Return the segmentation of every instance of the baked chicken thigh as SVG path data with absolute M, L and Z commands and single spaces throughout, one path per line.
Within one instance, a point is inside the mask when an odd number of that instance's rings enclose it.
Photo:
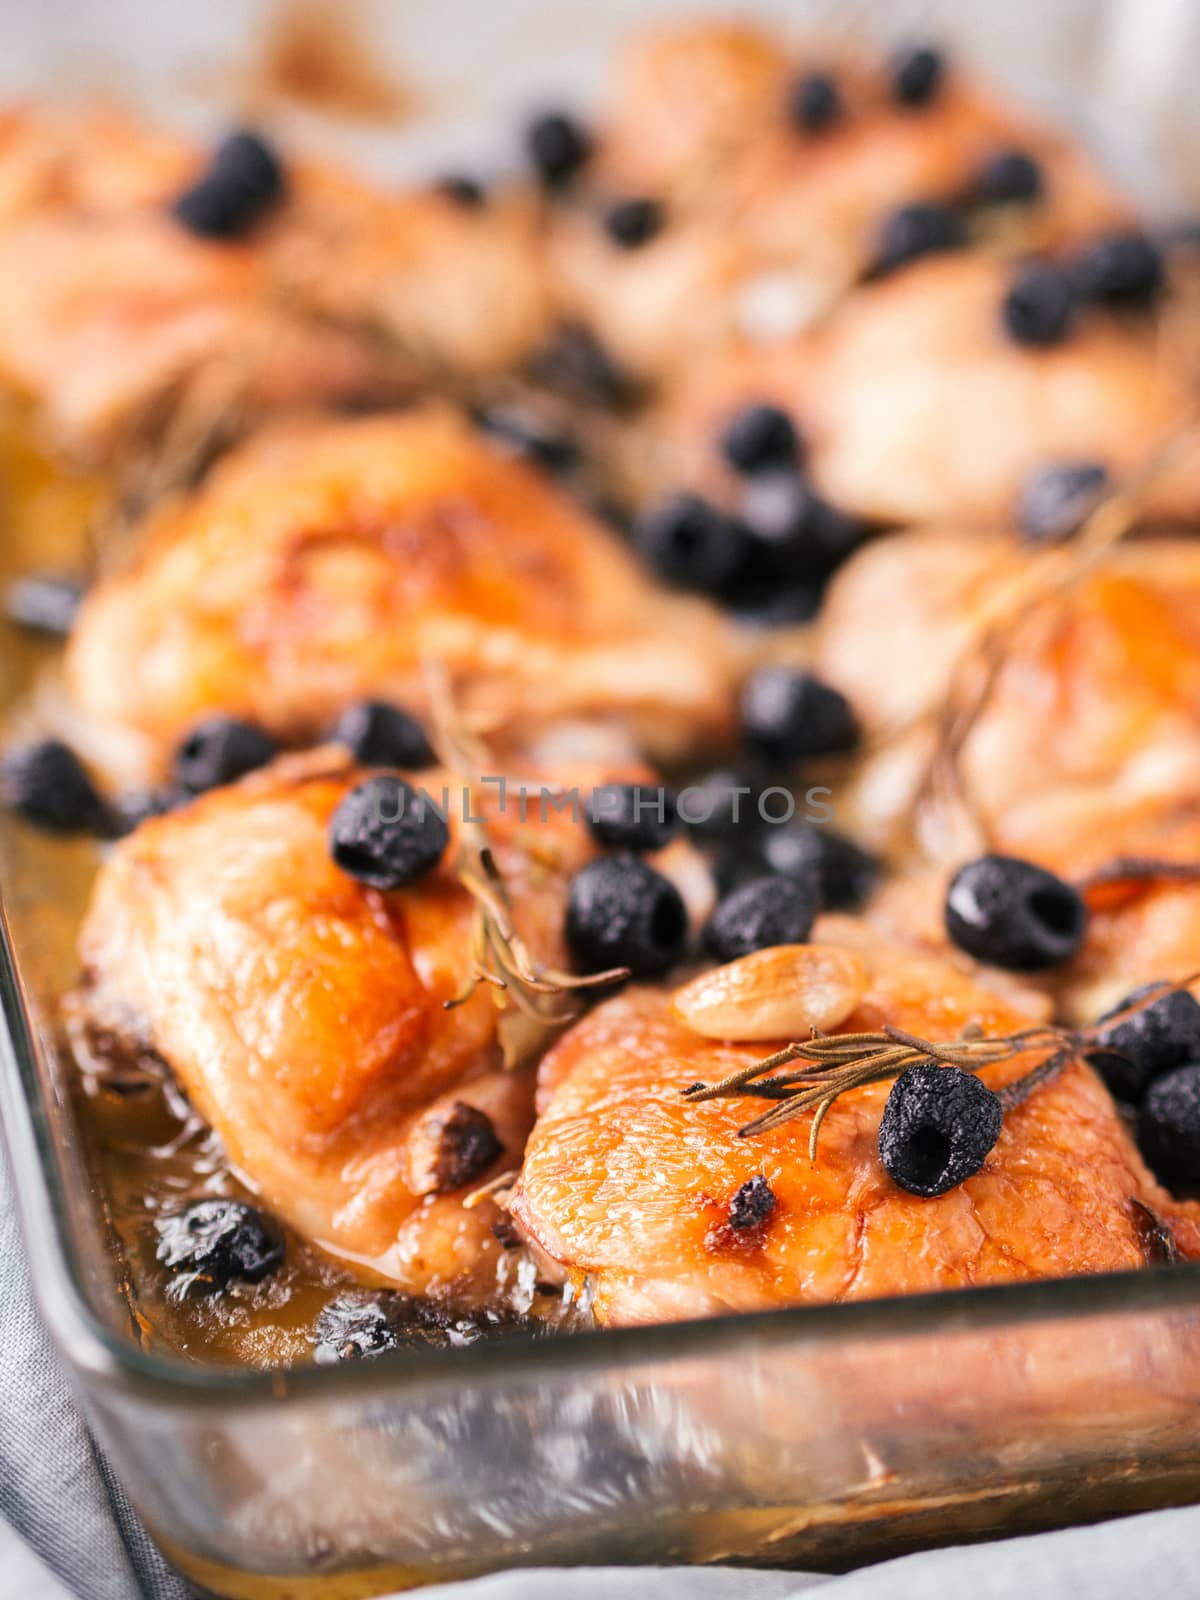
M 501 1049 L 512 1010 L 502 990 L 481 982 L 456 1005 L 472 974 L 477 903 L 457 874 L 456 851 L 464 833 L 461 778 L 433 770 L 412 780 L 447 813 L 450 838 L 438 862 L 418 880 L 387 891 L 370 885 L 353 857 L 330 851 L 331 820 L 365 773 L 333 748 L 293 757 L 144 825 L 118 847 L 99 875 L 81 937 L 85 984 L 77 1004 L 91 1028 L 159 1055 L 222 1142 L 231 1165 L 282 1219 L 366 1276 L 415 1293 L 475 1302 L 500 1292 L 494 1206 L 463 1207 L 468 1191 L 518 1162 L 533 1112 L 530 1071 L 506 1070 Z M 468 793 L 510 897 L 513 926 L 540 970 L 566 966 L 563 926 L 568 879 L 597 852 L 589 831 L 569 812 L 499 800 L 495 787 L 473 786 Z M 660 866 L 688 880 L 685 844 L 660 853 Z M 589 787 L 596 769 L 574 768 L 556 777 Z
M 85 603 L 69 647 L 65 670 L 81 728 L 101 764 L 135 782 L 161 773 L 176 742 L 195 721 L 219 710 L 251 719 L 285 742 L 318 735 L 341 708 L 363 695 L 391 699 L 420 712 L 428 701 L 423 668 L 434 662 L 444 670 L 464 719 L 506 738 L 544 729 L 556 718 L 610 720 L 656 750 L 685 751 L 726 735 L 732 723 L 740 648 L 726 624 L 705 603 L 664 595 L 613 535 L 532 469 L 489 447 L 449 410 L 431 409 L 369 419 L 293 422 L 264 433 L 227 458 L 203 486 L 152 517 L 133 566 L 95 588 Z
M 977 239 L 1002 253 L 1047 248 L 1095 231 L 1129 225 L 1130 204 L 1077 147 L 1033 118 L 1001 102 L 931 51 L 877 64 L 843 48 L 799 58 L 780 40 L 751 26 L 707 23 L 673 24 L 647 32 L 627 49 L 599 127 L 583 193 L 556 215 L 551 254 L 559 294 L 631 368 L 671 383 L 694 361 L 698 342 L 717 347 L 738 336 L 768 340 L 797 331 L 820 315 L 892 250 L 888 234 L 913 230 L 897 218 L 905 207 L 935 208 L 949 239 Z M 630 202 L 653 205 L 654 211 L 620 210 Z
M 0 126 L 0 380 L 28 406 L 33 429 L 49 449 L 77 463 L 110 462 L 149 438 L 162 438 L 167 421 L 179 414 L 177 429 L 226 436 L 257 415 L 326 401 L 379 399 L 454 371 L 459 379 L 515 365 L 544 335 L 546 302 L 529 206 L 500 196 L 487 206 L 465 206 L 441 189 L 386 194 L 330 167 L 304 161 L 283 163 L 253 135 L 238 135 L 210 157 L 189 142 L 101 107 L 66 110 L 40 105 L 10 111 Z
M 1143 1207 L 1169 1223 L 1183 1252 L 1200 1256 L 1200 1211 L 1172 1200 L 1151 1180 L 1104 1087 L 1088 1066 L 1076 1060 L 1005 1113 L 999 1137 L 978 1173 L 932 1199 L 906 1192 L 884 1170 L 877 1145 L 888 1085 L 857 1088 L 840 1097 L 823 1122 L 816 1159 L 810 1160 L 811 1113 L 750 1138 L 738 1135 L 764 1101 L 684 1098 L 693 1080 L 713 1083 L 769 1054 L 773 1046 L 705 1038 L 679 1018 L 668 992 L 641 988 L 607 1001 L 566 1034 L 545 1058 L 540 1075 L 538 1115 L 512 1204 L 515 1219 L 548 1266 L 592 1286 L 594 1314 L 604 1323 L 625 1324 L 1141 1266 L 1150 1258 Z M 1037 1003 L 1001 997 L 944 960 L 875 939 L 845 918 L 826 918 L 815 937 L 833 944 L 846 939 L 862 960 L 862 998 L 833 1034 L 876 1031 L 887 1025 L 935 1042 L 956 1039 L 968 1025 L 1001 1036 L 1029 1025 Z M 1045 1046 L 979 1072 L 993 1090 L 1012 1083 L 1048 1054 Z

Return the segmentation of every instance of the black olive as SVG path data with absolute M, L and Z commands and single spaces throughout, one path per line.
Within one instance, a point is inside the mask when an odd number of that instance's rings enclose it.
M 84 586 L 81 580 L 70 575 L 48 572 L 28 575 L 13 581 L 5 592 L 5 613 L 10 621 L 26 630 L 61 638 L 70 632 L 83 598 Z
M 661 232 L 665 219 L 664 208 L 659 201 L 649 198 L 631 198 L 614 203 L 605 214 L 604 225 L 609 238 L 617 246 L 624 249 L 636 249 L 649 242 Z
M 859 743 L 860 731 L 851 706 L 842 694 L 807 670 L 773 666 L 759 669 L 744 685 L 741 700 L 742 730 L 747 743 L 758 756 L 774 766 L 786 766 L 809 759 L 849 752 Z
M 1189 1061 L 1200 1059 L 1200 1005 L 1186 989 L 1151 985 L 1134 990 L 1100 1018 L 1090 1033 L 1089 1060 L 1118 1099 L 1130 1104 L 1138 1104 L 1154 1079 Z
M 1000 1135 L 1003 1117 L 1000 1098 L 970 1072 L 922 1063 L 899 1074 L 888 1096 L 878 1134 L 879 1158 L 893 1181 L 908 1192 L 927 1199 L 944 1194 L 978 1172 Z
M 819 887 L 815 873 L 786 875 L 775 874 L 754 878 L 736 888 L 718 903 L 704 931 L 705 948 L 720 962 L 730 962 L 762 948 L 807 942 L 820 905 Z
M 1085 298 L 1110 307 L 1145 308 L 1155 300 L 1165 284 L 1165 273 L 1161 251 L 1144 233 L 1131 231 L 1110 235 L 1094 241 L 1080 255 L 1074 266 L 1074 279 L 1079 291 Z
M 177 747 L 172 763 L 172 778 L 177 785 L 191 794 L 197 794 L 232 782 L 269 762 L 278 753 L 278 744 L 262 729 L 249 721 L 217 714 L 194 726 Z
M 489 1116 L 478 1107 L 457 1099 L 444 1115 L 440 1115 L 436 1133 L 436 1151 L 433 1162 L 431 1193 L 444 1194 L 463 1187 L 481 1177 L 503 1153 L 504 1147 Z
M 330 734 L 333 741 L 343 745 L 361 765 L 397 767 L 406 770 L 421 770 L 435 764 L 436 759 L 421 721 L 401 707 L 379 700 L 364 700 L 351 705 L 342 712 Z
M 908 47 L 896 53 L 892 61 L 892 96 L 896 103 L 906 107 L 919 107 L 930 103 L 937 95 L 945 77 L 945 62 L 940 52 L 926 45 Z
M 870 270 L 872 276 L 883 275 L 924 256 L 961 249 L 967 242 L 966 230 L 959 216 L 947 206 L 937 203 L 917 202 L 902 206 L 884 219 Z
M 777 405 L 758 403 L 743 408 L 729 421 L 721 437 L 720 446 L 722 454 L 733 471 L 750 476 L 761 472 L 795 467 L 801 455 L 801 443 L 794 424 L 789 414 Z
M 286 186 L 282 165 L 268 144 L 254 131 L 242 130 L 230 135 L 219 145 L 205 174 L 176 199 L 171 209 L 177 220 L 191 231 L 203 237 L 229 239 L 241 236 L 284 198 Z
M 758 629 L 791 628 L 808 623 L 819 613 L 823 598 L 823 586 L 818 582 L 784 578 L 774 583 L 753 576 L 744 568 L 729 595 L 726 608 L 741 624 Z
M 9 748 L 0 761 L 0 791 L 7 806 L 26 820 L 47 831 L 60 834 L 108 832 L 111 819 L 107 805 L 74 751 L 60 740 L 49 739 Z
M 440 862 L 449 842 L 449 826 L 429 796 L 421 794 L 396 774 L 377 774 L 358 784 L 342 798 L 329 825 L 329 847 L 334 862 L 347 874 L 375 889 L 387 891 L 403 888 L 429 873 Z
M 863 528 L 819 497 L 797 473 L 773 470 L 748 478 L 743 488 L 738 508 L 740 520 L 754 539 L 749 564 L 759 564 L 771 585 L 790 582 L 820 585 L 862 541 Z
M 1071 885 L 1037 865 L 1021 859 L 987 853 L 963 866 L 951 880 L 945 903 L 945 927 L 952 942 L 977 960 L 1013 971 L 1036 972 L 1066 963 L 1079 951 L 1087 928 L 1087 909 L 1080 895 Z
M 793 472 L 767 472 L 746 480 L 738 512 L 749 541 L 740 568 L 720 595 L 721 602 L 748 623 L 765 626 L 786 626 L 808 621 L 819 611 L 829 577 L 861 539 L 863 530 L 820 498 Z
M 1175 1192 L 1190 1195 L 1200 1191 L 1200 1063 L 1193 1061 L 1158 1078 L 1149 1088 L 1138 1116 L 1138 1142 L 1147 1163 L 1159 1181 Z
M 627 966 L 634 978 L 650 979 L 663 976 L 682 957 L 687 937 L 687 912 L 675 884 L 634 857 L 613 857 L 590 862 L 570 880 L 565 933 L 575 964 L 586 973 Z
M 1021 489 L 1016 512 L 1018 526 L 1027 539 L 1036 543 L 1052 543 L 1070 538 L 1076 533 L 1110 487 L 1109 473 L 1100 462 L 1062 462 L 1039 470 L 1027 479 Z
M 212 1291 L 236 1280 L 256 1283 L 282 1266 L 286 1251 L 284 1236 L 274 1220 L 254 1206 L 237 1200 L 217 1198 L 196 1202 L 177 1214 L 160 1216 L 154 1223 L 158 1238 L 156 1258 L 173 1273 L 194 1275 L 197 1282 Z
M 1039 164 L 1028 154 L 1019 150 L 1007 150 L 995 153 L 984 163 L 976 177 L 972 196 L 978 203 L 991 204 L 1034 201 L 1042 195 L 1044 184 L 1043 175 Z
M 862 847 L 846 835 L 829 826 L 798 820 L 787 824 L 764 829 L 761 838 L 762 857 L 771 871 L 783 874 L 817 873 L 822 909 L 855 910 L 870 899 L 882 875 L 883 865 L 880 858 Z
M 792 83 L 788 92 L 788 110 L 791 121 L 797 129 L 809 134 L 821 132 L 839 122 L 844 114 L 844 104 L 836 80 L 827 73 L 815 72 L 801 76 Z
M 549 111 L 535 118 L 526 129 L 526 143 L 532 164 L 543 185 L 552 190 L 565 186 L 586 164 L 592 152 L 592 141 L 586 129 L 575 119 L 562 111 Z
M 592 836 L 605 847 L 640 853 L 661 850 L 680 830 L 674 795 L 661 786 L 651 786 L 628 783 L 610 783 L 596 786 L 592 791 L 587 810 L 587 823 Z
M 682 796 L 678 813 L 690 832 L 705 843 L 728 844 L 740 838 L 755 836 L 762 825 L 756 802 L 763 783 L 754 774 L 730 769 L 719 769 L 706 774 L 687 786 Z
M 1009 335 L 1020 344 L 1039 347 L 1056 345 L 1066 339 L 1075 325 L 1077 309 L 1076 298 L 1070 278 L 1063 269 L 1050 262 L 1031 262 L 1019 271 L 1002 304 L 1002 321 Z
M 696 494 L 678 494 L 638 517 L 633 530 L 633 544 L 656 575 L 671 586 L 718 597 L 743 564 L 749 544 L 749 535 L 741 525 Z

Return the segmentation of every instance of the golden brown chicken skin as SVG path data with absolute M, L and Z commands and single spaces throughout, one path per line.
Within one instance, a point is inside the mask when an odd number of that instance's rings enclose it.
M 542 337 L 545 300 L 528 207 L 506 199 L 473 209 L 434 189 L 387 195 L 326 166 L 285 160 L 285 195 L 235 238 L 202 237 L 177 219 L 171 204 L 205 172 L 209 152 L 108 109 L 33 106 L 8 113 L 0 127 L 0 380 L 30 408 L 32 423 L 47 447 L 76 461 L 110 460 L 187 406 L 189 427 L 229 433 L 257 414 L 327 401 L 379 399 L 453 370 L 462 375 L 493 372 L 519 360 Z
M 688 750 L 727 734 L 733 713 L 737 652 L 731 633 L 708 606 L 664 595 L 612 536 L 531 468 L 497 453 L 451 412 L 434 409 L 393 416 L 279 426 L 230 455 L 201 490 L 164 509 L 147 527 L 141 555 L 129 571 L 99 586 L 85 603 L 65 663 L 69 686 L 100 761 L 132 776 L 161 768 L 178 736 L 195 720 L 217 709 L 249 717 L 286 740 L 319 732 L 342 706 L 367 693 L 420 709 L 427 703 L 426 665 L 441 665 L 467 722 L 516 735 L 566 717 L 608 719 L 659 749 Z
M 951 873 L 985 849 L 1035 861 L 1084 890 L 1092 913 L 1080 954 L 1042 980 L 1064 1017 L 1089 1022 L 1144 981 L 1185 979 L 1200 969 L 1200 885 L 1189 874 L 1200 856 L 1196 798 L 1200 775 L 1200 563 L 1191 540 L 1148 539 L 1122 544 L 1086 562 L 1072 546 L 1033 554 L 1010 540 L 930 531 L 897 536 L 860 551 L 833 582 L 815 653 L 819 670 L 850 696 L 868 732 L 865 758 L 841 797 L 862 828 L 900 848 L 899 871 L 874 900 L 869 914 L 878 926 L 932 950 L 947 949 L 943 904 Z
M 553 1048 L 540 1069 L 539 1113 L 512 1205 L 516 1220 L 542 1254 L 574 1279 L 590 1278 L 600 1321 L 630 1323 L 1137 1267 L 1149 1260 L 1138 1201 L 1169 1221 L 1185 1254 L 1200 1255 L 1200 1225 L 1194 1208 L 1176 1204 L 1151 1180 L 1100 1081 L 1078 1062 L 1006 1113 L 1000 1138 L 977 1175 L 935 1199 L 918 1198 L 891 1182 L 875 1145 L 888 1085 L 852 1090 L 836 1103 L 823 1124 L 817 1161 L 808 1161 L 810 1114 L 752 1139 L 737 1134 L 763 1102 L 719 1099 L 690 1104 L 680 1094 L 693 1080 L 712 1082 L 770 1052 L 771 1045 L 726 1043 L 700 1037 L 675 1018 L 669 993 L 640 988 L 602 1004 Z M 968 1023 L 999 1036 L 1029 1024 L 1030 1012 L 935 957 L 876 940 L 844 919 L 826 918 L 815 937 L 853 942 L 868 965 L 870 985 L 857 1009 L 834 1032 L 875 1030 L 889 1024 L 933 1041 L 955 1038 Z M 730 1203 L 743 1185 L 765 1177 L 775 1205 L 755 1228 L 730 1227 Z M 1044 1050 L 981 1071 L 985 1082 L 998 1089 L 1046 1055 Z
M 597 166 L 601 179 L 616 192 L 656 194 L 669 189 L 697 167 L 720 171 L 736 151 L 758 134 L 786 80 L 788 53 L 776 35 L 749 22 L 699 20 L 673 22 L 643 29 L 628 42 L 616 60 L 612 82 L 601 115 Z
M 1106 806 L 1101 812 L 1093 803 L 1049 805 L 1005 831 L 1004 845 L 1011 853 L 1035 860 L 1079 887 L 1090 909 L 1087 933 L 1078 957 L 1054 979 L 1065 1012 L 1076 1019 L 1091 1020 L 1123 998 L 1134 986 L 1153 981 L 1190 981 L 1200 969 L 1200 808 L 1193 785 L 1176 795 L 1158 795 L 1117 808 Z
M 1048 795 L 1042 804 L 998 820 L 987 839 L 965 844 L 946 866 L 912 865 L 886 882 L 868 909 L 871 923 L 887 935 L 950 957 L 966 969 L 971 959 L 949 945 L 945 922 L 946 893 L 955 869 L 986 847 L 1045 867 L 1079 890 L 1088 908 L 1086 931 L 1076 957 L 1036 979 L 1061 1017 L 1073 1024 L 1091 1024 L 1137 988 L 1149 983 L 1190 981 L 1200 969 L 1200 815 L 1191 783 L 1178 794 L 1165 793 L 1124 801 L 1096 793 Z
M 1044 247 L 1129 221 L 1129 204 L 1083 153 L 1046 126 L 995 99 L 951 64 L 928 104 L 900 106 L 889 92 L 889 69 L 845 50 L 793 52 L 780 40 L 749 26 L 686 22 L 648 31 L 625 52 L 601 126 L 584 202 L 560 212 L 552 239 L 552 257 L 560 292 L 571 312 L 588 320 L 613 351 L 634 369 L 672 379 L 694 359 L 698 343 L 719 345 L 740 334 L 769 339 L 797 331 L 818 316 L 869 269 L 878 255 L 885 218 L 907 203 L 960 204 L 966 230 L 1002 252 Z M 1041 185 L 1036 199 L 1001 205 L 971 206 L 970 197 L 990 159 L 1014 151 L 1036 160 Z M 663 204 L 663 226 L 652 238 L 633 247 L 614 245 L 601 224 L 608 204 L 629 197 L 652 197 Z M 836 82 L 841 112 L 818 130 L 806 131 L 789 116 L 789 93 L 805 75 L 820 72 Z
M 820 326 L 794 339 L 742 350 L 703 365 L 665 406 L 661 418 L 663 464 L 655 470 L 709 483 L 720 479 L 715 445 L 727 420 L 744 404 L 769 401 L 790 411 L 808 443 L 807 467 L 820 490 L 845 511 L 888 524 L 957 520 L 996 528 L 1010 525 L 1022 486 L 1032 472 L 1062 463 L 1098 462 L 1118 479 L 1152 464 L 1192 409 L 1184 344 L 1163 340 L 1153 315 L 1086 310 L 1063 342 L 1041 348 L 1013 341 L 1000 316 L 1014 268 L 981 252 L 919 261 L 855 292 Z M 1200 510 L 1200 470 L 1193 455 L 1186 464 L 1177 464 L 1145 496 L 1145 517 L 1195 519 Z
M 461 781 L 435 771 L 412 779 L 439 803 L 448 783 L 451 844 L 433 872 L 404 888 L 383 893 L 346 874 L 331 858 L 327 836 L 334 809 L 363 774 L 338 752 L 326 749 L 291 758 L 168 816 L 148 821 L 119 846 L 100 872 L 80 939 L 86 984 L 77 1004 L 92 1027 L 158 1052 L 221 1141 L 233 1167 L 279 1216 L 329 1252 L 410 1292 L 475 1300 L 500 1291 L 494 1207 L 461 1204 L 472 1188 L 517 1164 L 532 1115 L 531 1073 L 504 1068 L 501 1045 L 508 1010 L 496 990 L 482 983 L 462 1004 L 446 1009 L 470 977 L 474 901 L 457 874 Z M 471 789 L 471 816 L 480 817 L 512 901 L 515 928 L 542 967 L 566 965 L 562 930 L 567 879 L 596 852 L 587 829 L 567 812 L 499 802 L 495 787 Z M 677 844 L 656 858 L 667 872 L 687 848 Z M 563 775 L 590 787 L 595 768 Z
M 1017 842 L 1028 834 L 1052 834 L 1056 811 L 1091 811 L 1091 826 L 1129 805 L 1194 793 L 1200 771 L 1200 561 L 1192 541 L 1153 539 L 1125 543 L 1086 563 L 1072 546 L 1034 553 L 1010 538 L 965 538 L 953 531 L 925 531 L 879 541 L 859 551 L 835 578 L 822 616 L 815 654 L 818 671 L 850 698 L 867 731 L 867 748 L 852 797 L 863 826 L 880 835 L 909 814 L 922 787 L 963 799 L 991 837 Z M 947 716 L 954 724 L 952 769 L 934 759 L 947 749 Z M 936 835 L 923 842 L 945 855 Z
M 1016 108 L 1001 104 L 953 62 L 945 62 L 938 89 L 921 105 L 900 106 L 890 90 L 893 64 L 837 42 L 812 39 L 798 50 L 777 34 L 750 23 L 706 19 L 674 21 L 639 31 L 619 56 L 599 122 L 594 169 L 597 184 L 616 194 L 669 194 L 683 185 L 685 199 L 739 184 L 766 159 L 828 199 L 836 185 L 843 192 L 832 222 L 844 228 L 856 215 L 869 223 L 890 205 L 912 199 L 959 198 L 986 156 L 1017 149 L 1040 160 L 1052 207 L 1074 208 L 1086 220 L 1127 213 L 1127 203 L 1066 139 Z M 789 89 L 814 73 L 832 77 L 838 90 L 840 114 L 807 139 L 789 112 Z

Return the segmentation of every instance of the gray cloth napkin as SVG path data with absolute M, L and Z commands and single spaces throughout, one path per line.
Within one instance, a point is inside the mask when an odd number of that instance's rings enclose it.
M 942 1594 L 969 1594 L 972 1600 L 1130 1600 L 1181 1600 L 1200 1591 L 1196 1560 L 1200 1546 L 1200 1506 L 989 1545 L 953 1548 L 902 1558 L 840 1577 L 722 1568 L 614 1568 L 527 1570 L 421 1591 L 432 1600 L 767 1600 L 785 1600 L 820 1590 L 820 1600 L 926 1600 Z M 0 1513 L 74 1596 L 84 1600 L 193 1600 L 195 1589 L 171 1570 L 141 1525 L 83 1424 L 33 1307 L 4 1163 L 0 1159 Z M 8 1586 L 0 1567 L 0 1596 L 26 1600 Z
M 82 1422 L 49 1341 L 34 1311 L 6 1166 L 0 1152 L 0 1512 L 72 1592 L 88 1600 L 189 1600 L 194 1590 L 171 1571 L 141 1525 Z

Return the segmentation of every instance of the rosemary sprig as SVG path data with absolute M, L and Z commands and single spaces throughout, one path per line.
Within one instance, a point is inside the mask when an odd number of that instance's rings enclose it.
M 468 1001 L 482 982 L 496 990 L 499 1004 L 508 1003 L 525 1018 L 535 1042 L 565 1027 L 579 1015 L 586 992 L 622 981 L 630 975 L 625 967 L 582 976 L 539 964 L 516 929 L 507 886 L 473 796 L 468 818 L 462 822 L 456 867 L 458 879 L 476 903 L 468 949 L 470 960 L 463 986 L 443 1005 L 450 1010 Z M 439 759 L 468 795 L 473 793 L 469 773 L 485 771 L 490 763 L 481 739 L 463 727 L 455 711 L 448 675 L 441 662 L 425 662 L 424 673 L 431 709 L 431 740 Z M 518 1051 L 511 1034 L 500 1036 L 506 1065 L 512 1067 L 526 1051 Z
M 1099 500 L 1069 545 L 1043 552 L 1018 581 L 1000 585 L 997 599 L 951 668 L 948 685 L 935 706 L 928 706 L 883 732 L 874 741 L 876 749 L 889 749 L 916 732 L 927 730 L 932 737 L 904 818 L 910 832 L 919 832 L 920 819 L 941 811 L 945 821 L 957 810 L 984 849 L 992 844 L 992 828 L 980 809 L 963 769 L 966 746 L 988 709 L 1018 641 L 1035 620 L 1044 625 L 1112 550 L 1131 535 L 1143 513 L 1149 495 L 1169 473 L 1200 450 L 1200 405 L 1193 405 L 1163 437 L 1147 463 Z M 1194 377 L 1196 358 L 1189 348 L 1189 375 Z
M 1013 1058 L 1039 1046 L 1053 1047 L 1050 1057 L 999 1093 L 1006 1111 L 1057 1074 L 1085 1046 L 1085 1035 L 1049 1025 L 1035 1025 L 1004 1036 L 982 1038 L 976 1029 L 967 1029 L 957 1040 L 937 1044 L 893 1027 L 867 1033 L 824 1035 L 816 1031 L 809 1041 L 793 1043 L 772 1055 L 733 1072 L 715 1084 L 692 1084 L 682 1094 L 690 1103 L 719 1098 L 753 1098 L 775 1101 L 774 1105 L 738 1130 L 740 1137 L 754 1137 L 811 1111 L 815 1112 L 809 1140 L 809 1159 L 815 1161 L 822 1122 L 840 1096 L 853 1089 L 896 1078 L 908 1068 L 921 1064 L 944 1064 L 972 1072 Z M 806 1064 L 788 1072 L 778 1070 L 797 1060 Z
M 1151 857 L 1127 856 L 1116 858 L 1095 869 L 1077 882 L 1076 887 L 1083 893 L 1094 889 L 1143 881 L 1152 882 L 1194 882 L 1200 880 L 1200 863 Z

